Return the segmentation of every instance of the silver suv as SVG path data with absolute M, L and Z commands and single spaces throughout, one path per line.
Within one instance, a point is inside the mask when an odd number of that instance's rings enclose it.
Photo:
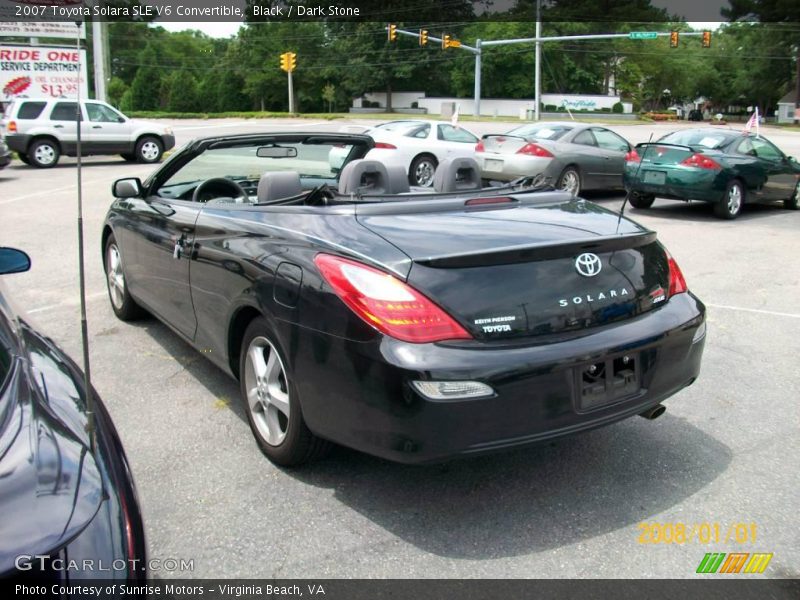
M 15 151 L 23 162 L 41 168 L 48 168 L 56 165 L 61 155 L 75 156 L 77 152 L 77 104 L 75 100 L 54 99 L 16 98 L 7 106 L 0 123 L 0 130 L 9 148 Z M 96 100 L 86 100 L 80 102 L 81 138 L 81 151 L 83 155 L 102 154 L 120 154 L 125 160 L 152 163 L 160 161 L 164 151 L 175 146 L 175 137 L 170 129 L 159 124 L 130 119 L 107 104 Z

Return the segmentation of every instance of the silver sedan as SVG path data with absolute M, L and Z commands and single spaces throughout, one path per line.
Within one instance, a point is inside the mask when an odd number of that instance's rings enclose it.
M 475 148 L 484 180 L 509 181 L 525 176 L 543 175 L 551 180 L 556 187 L 577 194 L 584 189 L 610 189 L 623 188 L 623 172 L 627 154 L 633 147 L 621 136 L 601 126 L 571 122 L 549 122 L 523 125 L 501 135 L 485 135 Z

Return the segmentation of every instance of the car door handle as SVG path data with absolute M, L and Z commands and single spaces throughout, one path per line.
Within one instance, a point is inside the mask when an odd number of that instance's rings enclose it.
M 96 129 L 102 129 L 102 126 L 98 125 L 95 125 L 91 128 Z
M 54 125 L 54 128 L 58 128 L 59 129 L 63 128 L 63 125 Z

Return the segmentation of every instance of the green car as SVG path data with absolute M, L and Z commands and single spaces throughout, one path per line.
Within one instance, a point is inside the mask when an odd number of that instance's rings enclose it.
M 712 128 L 693 128 L 670 133 L 656 142 L 640 144 L 626 156 L 624 183 L 630 193 L 629 201 L 635 208 L 649 208 L 657 197 L 684 200 L 699 200 L 713 203 L 716 216 L 726 219 L 734 219 L 739 215 L 745 203 L 782 201 L 787 209 L 797 210 L 800 197 L 800 164 L 792 157 L 788 157 L 764 137 L 735 131 Z

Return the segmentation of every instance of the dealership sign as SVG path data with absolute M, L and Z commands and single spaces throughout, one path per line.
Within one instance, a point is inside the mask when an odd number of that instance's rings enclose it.
M 45 21 L 38 22 L 18 22 L 10 20 L 2 20 L 2 12 L 0 12 L 0 37 L 50 38 L 63 38 L 75 40 L 78 35 L 84 40 L 86 36 L 84 22 L 78 28 L 74 22 Z
M 86 62 L 86 51 L 72 48 L 19 46 L 0 45 L 0 101 L 5 102 L 18 97 L 55 98 L 76 96 L 79 84 L 82 97 L 88 97 Z

